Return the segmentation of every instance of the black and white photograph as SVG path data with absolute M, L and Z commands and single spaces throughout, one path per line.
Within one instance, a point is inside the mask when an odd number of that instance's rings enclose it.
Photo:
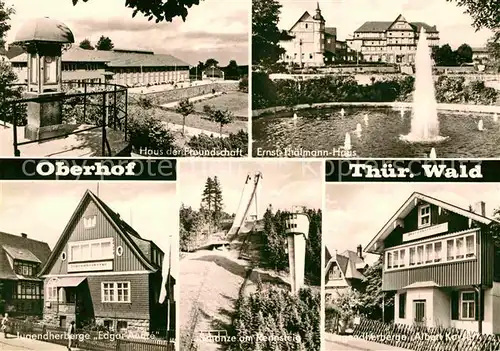
M 248 155 L 248 105 L 249 2 L 240 1 L 202 0 L 140 2 L 125 0 L 49 0 L 45 1 L 15 0 L 1 0 L 0 6 L 0 156 L 43 157 L 139 156 L 146 157 L 239 157 Z
M 324 244 L 325 265 L 324 284 L 325 303 L 324 307 L 325 329 L 323 350 L 448 350 L 494 350 L 500 346 L 500 315 L 497 307 L 499 303 L 500 201 L 500 186 L 496 183 L 385 183 L 342 184 L 326 184 Z
M 176 350 L 176 315 L 178 299 L 178 208 L 175 182 L 67 182 L 59 181 L 35 182 L 16 181 L 0 183 L 0 312 L 2 316 L 2 329 L 0 335 L 0 350 Z
M 321 162 L 230 162 L 198 160 L 183 163 L 179 170 L 180 226 L 180 272 L 178 281 L 180 292 L 180 349 L 185 351 L 194 350 L 320 350 L 320 315 L 322 188 L 323 166 Z
M 447 158 L 499 158 L 500 116 L 500 11 L 496 0 L 475 1 L 465 0 L 351 0 L 321 1 L 253 0 L 252 24 L 252 153 L 254 157 L 278 157 L 351 158 L 362 157 Z

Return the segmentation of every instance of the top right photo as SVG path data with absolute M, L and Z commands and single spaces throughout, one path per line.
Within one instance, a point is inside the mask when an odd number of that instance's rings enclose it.
M 327 1 L 253 0 L 252 19 L 252 152 L 254 157 L 379 158 L 500 158 L 500 10 L 497 0 L 332 0 Z

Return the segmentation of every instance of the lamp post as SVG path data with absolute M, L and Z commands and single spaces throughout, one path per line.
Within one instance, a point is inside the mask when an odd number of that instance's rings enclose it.
M 290 279 L 291 293 L 296 294 L 304 284 L 305 270 L 305 264 L 306 242 L 308 236 L 310 221 L 309 216 L 296 208 L 292 208 L 292 212 L 288 216 L 285 221 L 285 232 L 287 235 L 287 248 L 289 260 Z

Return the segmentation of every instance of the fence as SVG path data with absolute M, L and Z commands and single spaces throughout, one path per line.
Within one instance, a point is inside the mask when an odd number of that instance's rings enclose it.
M 86 350 L 97 351 L 107 351 L 111 350 L 122 351 L 175 351 L 175 339 L 167 340 L 151 338 L 143 339 L 128 338 L 125 334 L 116 334 L 105 331 L 88 331 L 82 332 L 78 330 L 75 336 L 74 344 L 78 347 Z M 32 322 L 13 319 L 11 317 L 10 322 L 10 334 L 18 335 L 20 337 L 24 337 L 66 346 L 68 345 L 68 340 L 65 328 L 42 325 Z M 173 331 L 168 334 L 174 335 Z
M 453 328 L 435 327 L 431 327 L 385 323 L 378 321 L 362 318 L 360 324 L 354 328 L 353 335 L 356 337 L 389 345 L 409 349 L 415 351 L 493 351 L 500 350 L 500 337 L 495 335 L 490 335 Z
M 9 99 L 2 102 L 1 109 L 5 121 L 12 123 L 14 156 L 21 156 L 19 146 L 47 141 L 94 130 L 101 130 L 101 156 L 113 156 L 107 135 L 107 128 L 117 131 L 123 132 L 124 141 L 127 141 L 127 131 L 128 115 L 127 110 L 128 96 L 126 87 L 114 84 L 91 82 L 68 82 L 64 83 L 63 90 L 65 94 L 42 98 L 40 97 Z M 35 102 L 61 103 L 62 121 L 56 130 L 47 133 L 48 136 L 22 142 L 18 141 L 18 127 L 23 127 L 27 121 L 28 104 Z M 19 83 L 17 87 L 19 96 L 23 95 L 23 90 L 19 90 Z

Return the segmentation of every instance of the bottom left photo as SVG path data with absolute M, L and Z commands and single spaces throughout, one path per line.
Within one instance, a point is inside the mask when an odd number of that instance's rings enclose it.
M 175 182 L 108 182 L 66 181 L 20 182 L 0 182 L 0 312 L 2 316 L 0 338 L 8 349 L 48 350 L 71 349 L 114 350 L 175 350 L 178 291 L 178 208 Z

